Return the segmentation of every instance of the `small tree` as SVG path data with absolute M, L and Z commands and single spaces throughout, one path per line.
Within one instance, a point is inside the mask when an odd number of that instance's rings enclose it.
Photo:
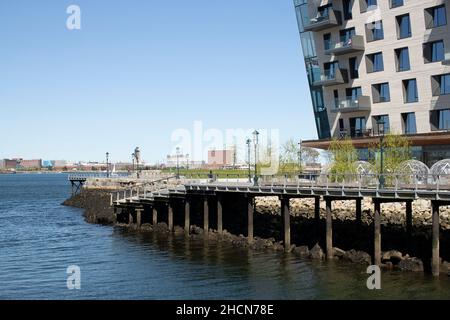
M 279 172 L 282 174 L 295 174 L 301 172 L 302 168 L 301 169 L 301 164 L 299 160 L 299 149 L 297 143 L 293 139 L 289 139 L 281 148 L 280 161 L 280 165 Z
M 383 142 L 383 173 L 387 174 L 394 173 L 400 164 L 405 161 L 411 159 L 411 146 L 409 140 L 404 136 L 397 134 L 389 133 L 384 137 Z M 370 144 L 369 151 L 371 156 L 370 162 L 374 165 L 376 172 L 380 173 L 381 169 L 380 141 Z
M 354 166 L 354 162 L 358 160 L 358 154 L 355 148 L 352 143 L 351 139 L 347 138 L 343 139 L 333 139 L 328 150 L 330 154 L 331 158 L 331 163 L 330 174 L 332 174 L 332 178 L 337 181 L 342 181 L 345 177 L 345 175 L 354 174 L 356 173 Z
M 320 155 L 319 151 L 318 151 L 315 149 L 308 147 L 302 147 L 301 152 L 301 162 L 302 164 L 311 163 L 317 163 Z

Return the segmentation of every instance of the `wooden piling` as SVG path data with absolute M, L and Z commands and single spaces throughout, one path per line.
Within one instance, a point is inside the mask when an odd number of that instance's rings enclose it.
M 220 196 L 218 197 L 217 198 L 217 230 L 220 235 L 223 233 L 223 213 L 222 200 Z
M 170 232 L 172 232 L 174 230 L 173 221 L 173 207 L 171 202 L 169 200 L 168 207 L 168 227 Z
M 436 201 L 432 201 L 432 267 L 432 272 L 433 276 L 439 276 L 440 270 L 440 246 L 439 237 L 440 232 L 439 209 L 439 205 Z
M 374 264 L 380 266 L 381 266 L 381 204 L 378 200 L 374 200 Z
M 284 243 L 285 251 L 289 251 L 291 247 L 291 242 L 290 221 L 290 199 L 286 197 L 282 197 L 281 199 L 282 213 L 282 219 L 283 231 Z
M 332 227 L 332 203 L 331 199 L 327 198 L 326 201 L 326 251 L 327 259 L 329 260 L 333 259 L 333 248 Z
M 129 211 L 129 216 L 128 223 L 129 225 L 133 224 L 133 217 L 131 213 Z
M 206 197 L 205 196 L 204 200 L 203 225 L 204 232 L 206 235 L 209 231 L 209 207 L 208 198 Z
M 156 206 L 153 206 L 152 211 L 152 222 L 153 226 L 156 226 L 158 222 L 157 215 L 158 217 L 158 214 Z
M 356 199 L 356 222 L 358 227 L 360 227 L 362 224 L 362 200 L 363 199 L 360 198 Z
M 247 205 L 248 211 L 247 209 L 248 217 L 248 234 L 247 232 L 248 237 L 248 241 L 253 241 L 254 235 L 254 198 L 249 195 L 248 194 L 247 199 L 248 207 Z
M 188 236 L 190 232 L 190 200 L 191 199 L 187 198 L 185 200 L 185 221 L 184 226 L 185 232 Z
M 136 209 L 136 220 L 137 228 L 140 229 L 141 227 L 142 217 L 142 213 L 143 209 Z
M 412 207 L 412 201 L 406 201 L 406 230 L 407 236 L 409 239 L 410 240 L 412 236 L 412 231 L 413 225 L 412 216 L 413 212 Z

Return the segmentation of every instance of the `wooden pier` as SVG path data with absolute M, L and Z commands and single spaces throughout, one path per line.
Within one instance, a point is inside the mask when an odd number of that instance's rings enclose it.
M 243 215 L 241 221 L 249 243 L 255 238 L 254 227 L 255 197 L 278 196 L 282 210 L 282 237 L 285 249 L 289 251 L 291 247 L 291 228 L 290 199 L 309 198 L 315 201 L 315 218 L 317 230 L 324 233 L 327 259 L 333 259 L 333 221 L 332 216 L 333 202 L 341 200 L 350 200 L 356 203 L 355 217 L 356 225 L 355 232 L 359 231 L 358 226 L 362 225 L 362 201 L 364 197 L 372 199 L 374 208 L 373 231 L 373 264 L 381 265 L 382 244 L 381 221 L 383 203 L 397 202 L 406 203 L 406 232 L 411 236 L 413 219 L 412 201 L 418 199 L 430 200 L 432 204 L 432 251 L 431 269 L 433 276 L 439 276 L 440 256 L 439 238 L 440 230 L 439 207 L 450 205 L 450 185 L 438 182 L 428 185 L 421 185 L 417 183 L 400 183 L 396 181 L 392 185 L 380 187 L 378 183 L 361 183 L 361 181 L 333 182 L 330 178 L 320 179 L 316 178 L 307 181 L 299 179 L 283 179 L 261 180 L 257 186 L 250 183 L 223 181 L 224 182 L 210 182 L 206 180 L 185 180 L 176 188 L 149 192 L 144 188 L 137 188 L 118 192 L 112 195 L 111 203 L 118 211 L 129 212 L 128 218 L 122 215 L 121 221 L 125 223 L 136 223 L 139 228 L 146 214 L 151 214 L 151 219 L 145 218 L 155 226 L 160 220 L 160 215 L 164 214 L 170 230 L 173 231 L 174 224 L 182 226 L 187 234 L 189 234 L 194 212 L 203 211 L 197 217 L 196 225 L 202 225 L 206 233 L 212 228 L 217 230 L 220 235 L 229 216 L 224 216 L 224 206 L 235 205 Z M 321 231 L 319 226 L 321 201 L 325 202 L 326 211 L 325 230 Z

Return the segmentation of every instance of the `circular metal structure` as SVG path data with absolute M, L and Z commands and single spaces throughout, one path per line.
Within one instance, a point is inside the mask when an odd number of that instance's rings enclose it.
M 446 159 L 439 161 L 432 166 L 430 170 L 430 172 L 433 178 L 434 182 L 441 184 L 450 184 L 450 159 Z
M 430 170 L 426 164 L 420 161 L 416 160 L 407 160 L 398 165 L 397 169 L 394 171 L 398 178 L 398 181 L 404 184 L 427 184 L 430 174 Z

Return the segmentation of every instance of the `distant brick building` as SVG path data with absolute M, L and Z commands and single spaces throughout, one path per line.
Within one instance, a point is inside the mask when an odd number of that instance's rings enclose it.
M 29 160 L 19 159 L 18 161 L 17 159 L 17 164 L 18 168 L 27 169 L 41 169 L 42 167 L 42 159 L 37 159 Z
M 214 168 L 218 168 L 227 166 L 231 166 L 234 164 L 235 160 L 235 152 L 232 148 L 227 150 L 212 150 L 208 151 L 208 167 Z

